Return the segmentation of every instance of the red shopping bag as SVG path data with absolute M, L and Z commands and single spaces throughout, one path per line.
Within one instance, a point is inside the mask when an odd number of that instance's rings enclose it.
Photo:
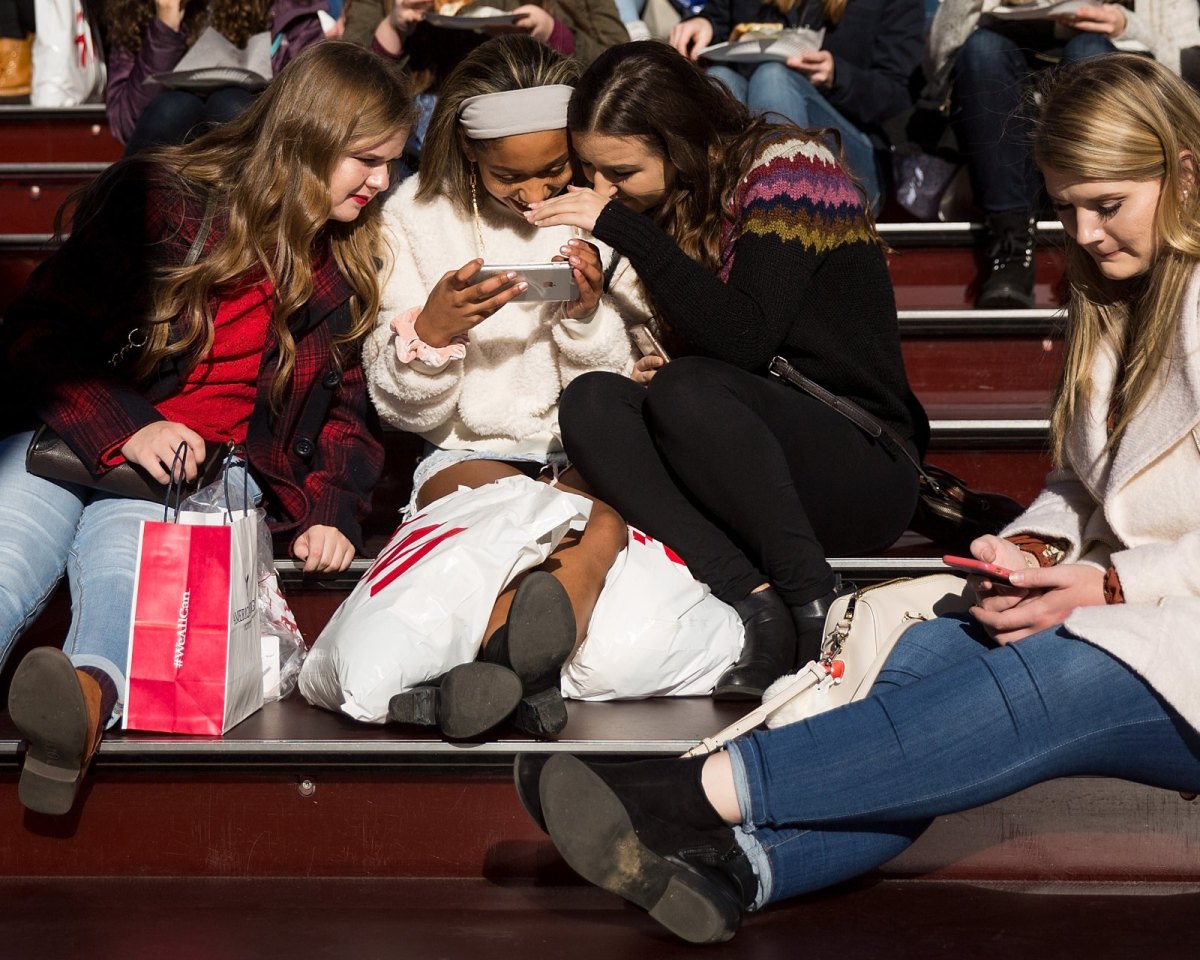
M 220 735 L 263 706 L 262 653 L 257 610 L 257 517 L 252 513 L 229 521 L 221 514 L 182 512 L 176 522 L 146 522 L 142 524 L 133 607 L 123 728 L 189 734 Z

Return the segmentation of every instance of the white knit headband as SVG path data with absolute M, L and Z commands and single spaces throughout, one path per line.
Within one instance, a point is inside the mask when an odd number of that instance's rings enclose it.
M 573 90 L 571 86 L 559 84 L 533 87 L 476 96 L 464 99 L 459 115 L 459 120 L 468 136 L 476 140 L 488 140 L 521 134 L 566 128 L 568 104 Z

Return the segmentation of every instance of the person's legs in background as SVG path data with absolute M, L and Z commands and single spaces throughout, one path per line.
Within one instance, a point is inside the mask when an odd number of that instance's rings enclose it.
M 980 308 L 1028 308 L 1034 304 L 1036 211 L 1039 181 L 1028 146 L 1029 122 L 1021 113 L 1031 73 L 1039 67 L 1028 44 L 987 28 L 977 28 L 968 38 L 955 59 L 953 117 L 961 148 L 966 156 L 974 195 L 985 215 L 989 244 L 985 254 L 985 273 L 981 281 L 977 303 Z M 1063 63 L 1112 52 L 1116 49 L 1108 39 L 1092 34 L 1078 34 L 1063 47 Z
M 233 86 L 216 89 L 205 98 L 205 116 L 210 127 L 226 123 L 236 118 L 256 99 L 256 94 L 252 91 Z
M 705 71 L 708 76 L 718 79 L 738 101 L 744 104 L 748 103 L 749 81 L 734 69 L 721 65 L 713 65 L 707 67 Z
M 139 117 L 125 149 L 125 156 L 131 156 L 145 149 L 160 146 L 181 144 L 206 127 L 207 118 L 204 99 L 196 94 L 180 90 L 166 90 L 151 101 Z
M 882 204 L 881 184 L 874 146 L 870 138 L 839 112 L 803 74 L 780 63 L 767 63 L 756 67 L 748 82 L 747 105 L 757 113 L 777 114 L 805 129 L 831 129 L 837 131 L 845 165 L 862 185 L 873 214 L 877 213 Z

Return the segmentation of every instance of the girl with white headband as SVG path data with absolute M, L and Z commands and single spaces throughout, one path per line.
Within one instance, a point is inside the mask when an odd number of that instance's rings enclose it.
M 557 423 L 558 394 L 576 376 L 589 370 L 631 371 L 634 356 L 626 325 L 647 319 L 635 278 L 626 261 L 616 265 L 612 250 L 568 227 L 544 232 L 526 223 L 529 205 L 559 195 L 574 177 L 566 126 L 567 107 L 579 67 L 528 36 L 504 36 L 479 46 L 448 78 L 431 121 L 418 177 L 405 182 L 384 206 L 385 226 L 390 229 L 394 263 L 383 293 L 382 321 L 364 356 L 372 395 L 383 419 L 427 439 L 427 450 L 414 475 L 412 506 L 420 508 L 464 486 L 476 487 L 516 474 L 558 473 L 566 466 Z M 559 688 L 559 670 L 583 635 L 609 566 L 626 543 L 626 527 L 618 514 L 597 501 L 583 534 L 566 540 L 546 564 L 554 572 L 534 571 L 497 598 L 480 658 L 506 666 L 535 662 L 542 667 L 516 669 L 524 693 L 519 705 L 487 679 L 491 666 L 470 675 L 481 663 L 455 667 L 455 682 L 393 698 L 390 719 L 461 729 L 466 717 L 481 732 L 516 711 L 514 723 L 535 735 L 556 734 L 567 719 Z M 533 263 L 568 259 L 580 294 L 575 302 L 511 302 L 527 285 L 505 276 L 472 282 L 483 263 Z M 573 472 L 566 470 L 559 484 L 574 488 Z

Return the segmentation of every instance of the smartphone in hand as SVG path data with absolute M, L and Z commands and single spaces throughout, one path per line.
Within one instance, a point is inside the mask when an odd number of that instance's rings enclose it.
M 470 284 L 474 285 L 493 277 L 513 273 L 517 274 L 515 282 L 525 281 L 529 287 L 514 298 L 512 302 L 551 301 L 573 301 L 579 299 L 579 289 L 573 275 L 571 263 L 565 261 L 522 264 L 486 264 L 470 279 Z
M 629 327 L 630 336 L 643 357 L 648 356 L 657 356 L 668 362 L 671 359 L 661 344 L 646 324 L 637 324 Z
M 1000 566 L 973 558 L 945 555 L 942 558 L 943 563 L 953 568 L 972 574 L 978 575 L 999 583 L 1010 584 L 1011 570 Z

